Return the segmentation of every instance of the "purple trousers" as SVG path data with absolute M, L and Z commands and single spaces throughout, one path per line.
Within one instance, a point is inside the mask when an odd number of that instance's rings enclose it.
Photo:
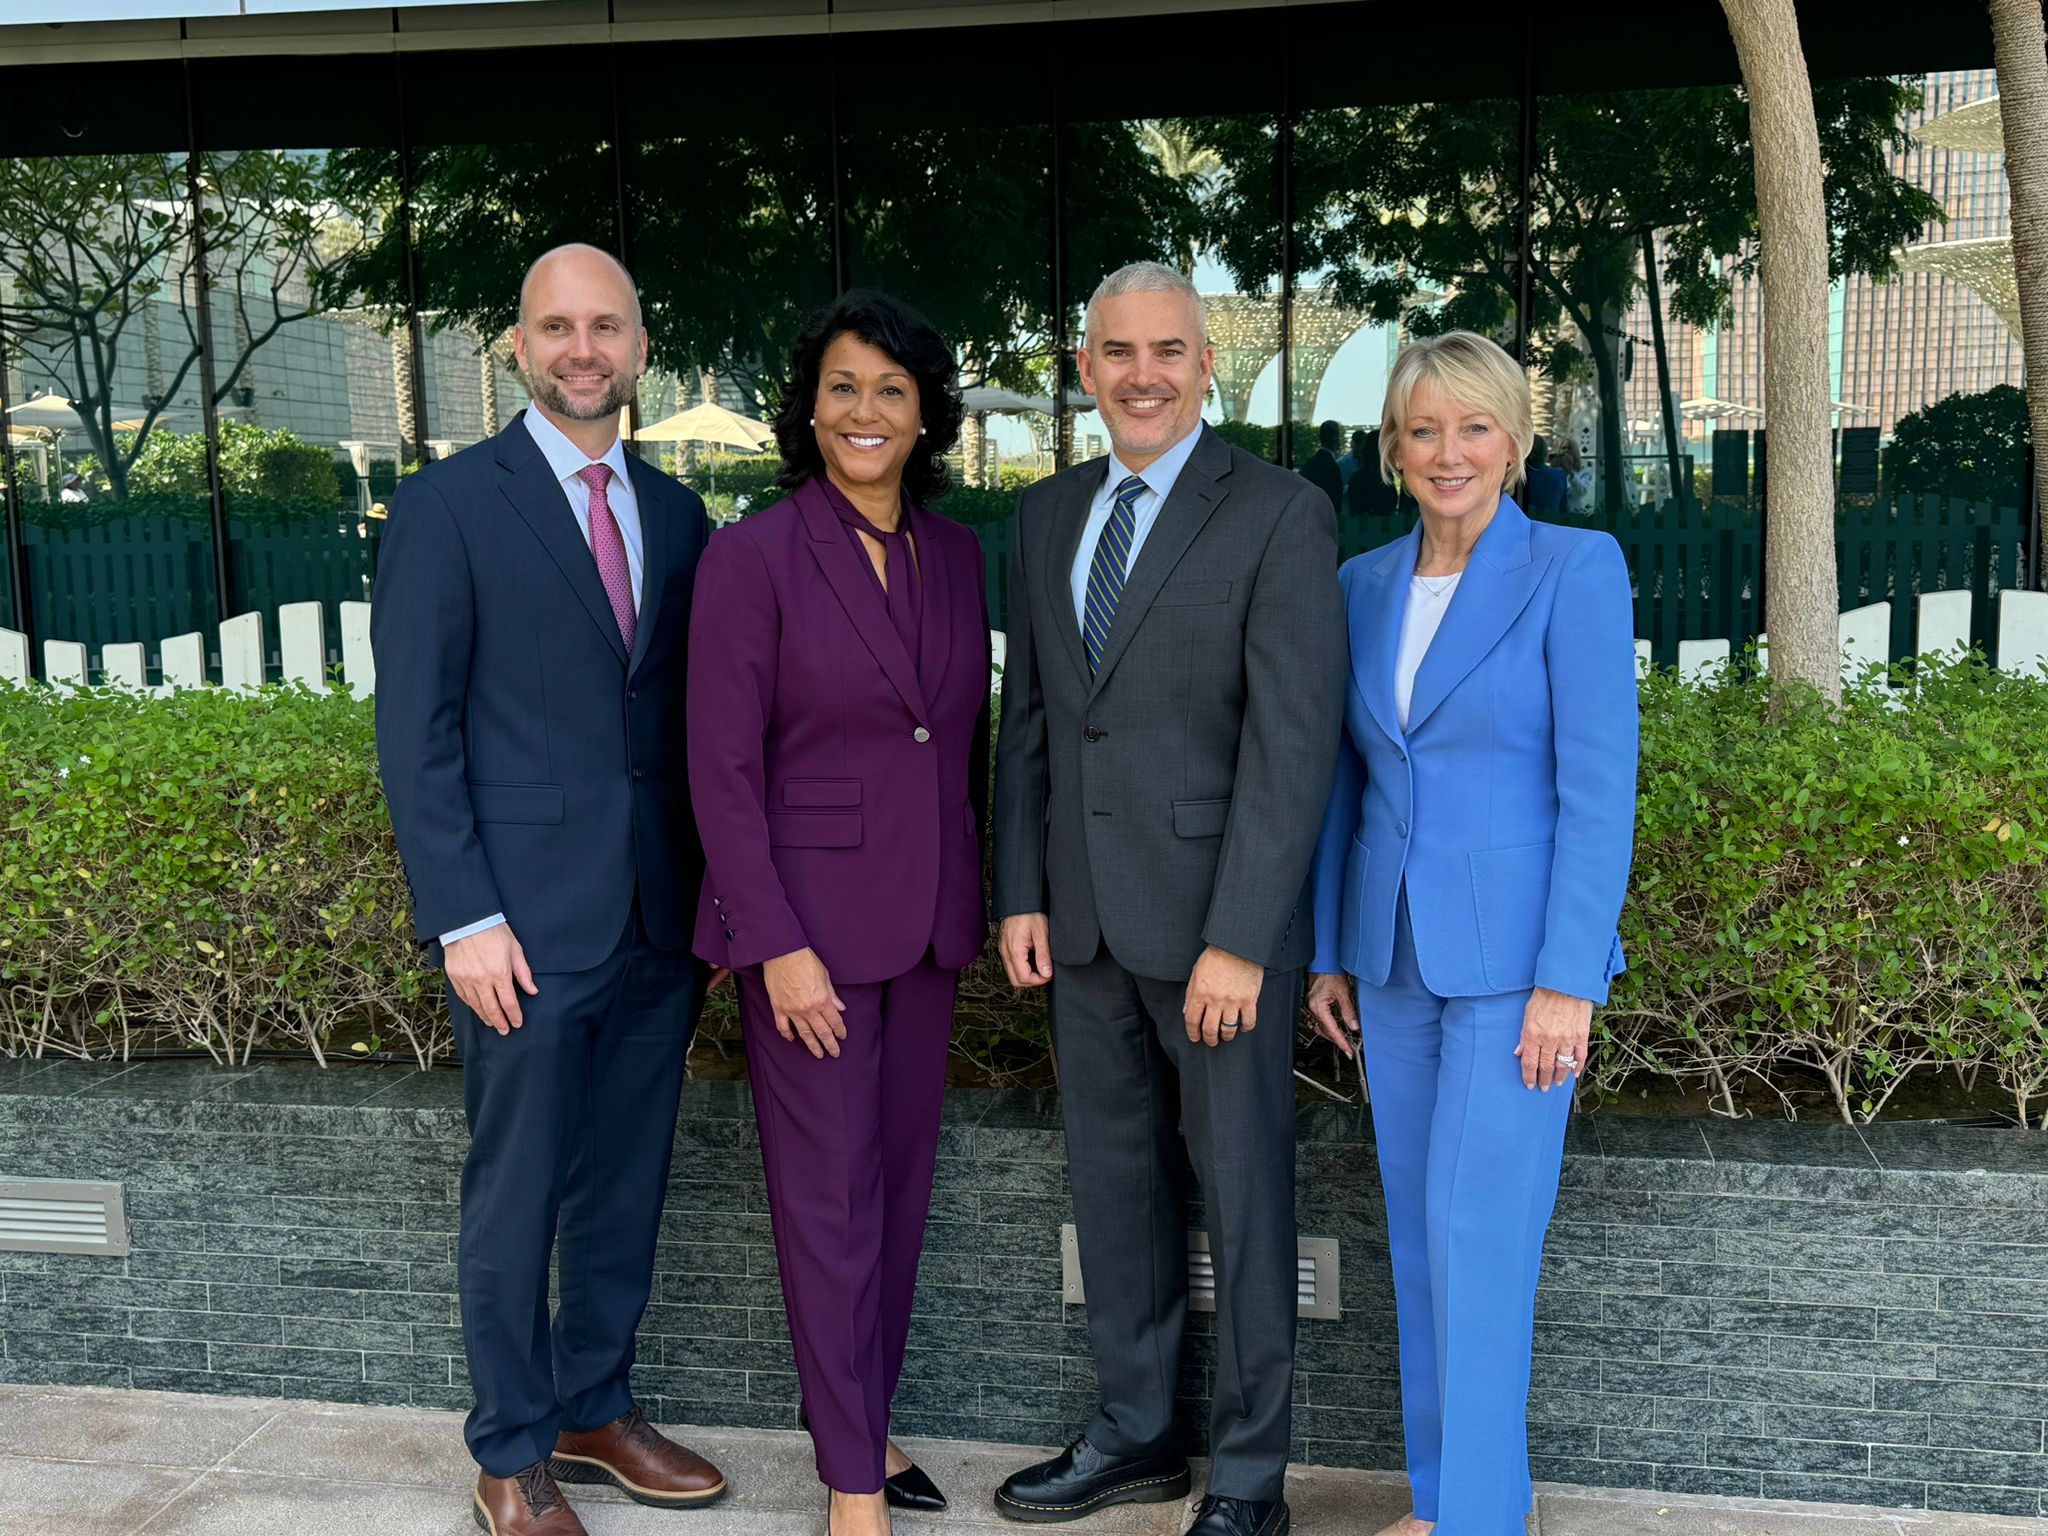
M 780 1037 L 758 968 L 738 973 L 740 1009 L 786 1314 L 821 1482 L 844 1493 L 873 1493 L 882 1489 L 891 1400 L 901 1373 L 933 1179 L 957 972 L 935 966 L 929 953 L 916 969 L 886 982 L 836 985 L 847 1033 L 838 1058 L 815 1059 L 803 1043 Z

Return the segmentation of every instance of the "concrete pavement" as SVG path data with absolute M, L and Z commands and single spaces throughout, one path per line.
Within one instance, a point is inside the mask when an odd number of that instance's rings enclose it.
M 417 1410 L 68 1387 L 0 1386 L 0 1536 L 475 1536 L 467 1499 L 474 1472 L 462 1446 L 460 1415 Z M 1539 1485 L 1533 1536 L 2041 1536 L 2039 1520 Z M 789 1432 L 690 1428 L 675 1433 L 724 1467 L 735 1492 L 706 1511 L 672 1512 L 645 1509 L 608 1490 L 568 1490 L 592 1536 L 823 1536 L 823 1498 L 804 1438 Z M 915 1440 L 905 1445 L 955 1502 L 942 1516 L 898 1515 L 901 1536 L 1018 1536 L 1023 1528 L 995 1518 L 988 1497 L 1000 1478 L 1033 1455 L 1015 1446 Z M 1299 1536 L 1369 1536 L 1408 1507 L 1404 1482 L 1395 1475 L 1300 1467 L 1290 1475 L 1289 1495 Z M 1178 1536 L 1190 1511 L 1180 1505 L 1117 1508 L 1078 1525 L 1083 1536 Z

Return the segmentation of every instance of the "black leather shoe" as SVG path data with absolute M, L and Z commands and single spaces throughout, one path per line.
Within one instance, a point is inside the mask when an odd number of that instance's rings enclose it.
M 1017 1521 L 1052 1523 L 1078 1519 L 1113 1504 L 1163 1502 L 1184 1498 L 1190 1489 L 1190 1471 L 1184 1458 L 1178 1455 L 1112 1457 L 1095 1448 L 1083 1435 L 1058 1456 L 1012 1475 L 996 1492 L 994 1501 L 998 1514 Z
M 1291 1523 L 1291 1513 L 1285 1500 L 1253 1501 L 1209 1494 L 1202 1500 L 1186 1536 L 1287 1536 Z
M 893 1508 L 930 1512 L 944 1511 L 949 1505 L 946 1496 L 914 1462 L 902 1472 L 885 1477 L 884 1491 L 887 1504 Z

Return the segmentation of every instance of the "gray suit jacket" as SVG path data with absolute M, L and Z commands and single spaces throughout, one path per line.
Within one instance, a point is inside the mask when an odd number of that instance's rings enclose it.
M 1017 515 L 997 770 L 993 892 L 996 917 L 1047 911 L 1057 963 L 1086 964 L 1102 944 L 1132 974 L 1183 981 L 1208 945 L 1279 971 L 1305 965 L 1314 943 L 1304 886 L 1331 779 L 1341 724 L 1346 651 L 1333 511 L 1321 489 L 1229 445 L 1206 427 L 1128 575 L 1098 673 L 1090 678 L 1070 581 L 1090 503 L 1107 473 L 1107 459 L 1080 465 L 1027 489 Z

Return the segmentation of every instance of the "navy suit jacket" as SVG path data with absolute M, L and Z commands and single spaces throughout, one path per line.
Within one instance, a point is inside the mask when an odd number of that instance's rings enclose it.
M 1621 548 L 1608 533 L 1533 522 L 1506 497 L 1480 538 L 1415 679 L 1408 725 L 1401 729 L 1394 699 L 1396 657 L 1422 530 L 1341 567 L 1352 663 L 1338 767 L 1313 865 L 1316 969 L 1384 985 L 1391 966 L 1398 897 L 1405 882 L 1418 961 L 1425 984 L 1440 997 L 1479 996 L 1543 987 L 1601 1003 L 1625 964 L 1616 930 L 1632 856 L 1636 799 L 1638 720 L 1630 576 Z
M 619 944 L 637 891 L 648 939 L 663 950 L 687 947 L 703 863 L 688 796 L 684 701 L 687 638 L 695 568 L 710 531 L 703 503 L 693 492 L 629 455 L 627 460 L 643 527 L 643 579 L 635 645 L 629 657 L 591 554 L 560 485 L 524 423 L 517 417 L 500 435 L 408 477 L 394 498 L 374 593 L 371 633 L 378 677 L 376 729 L 381 772 L 422 942 L 503 911 L 535 972 L 574 972 L 600 965 Z

